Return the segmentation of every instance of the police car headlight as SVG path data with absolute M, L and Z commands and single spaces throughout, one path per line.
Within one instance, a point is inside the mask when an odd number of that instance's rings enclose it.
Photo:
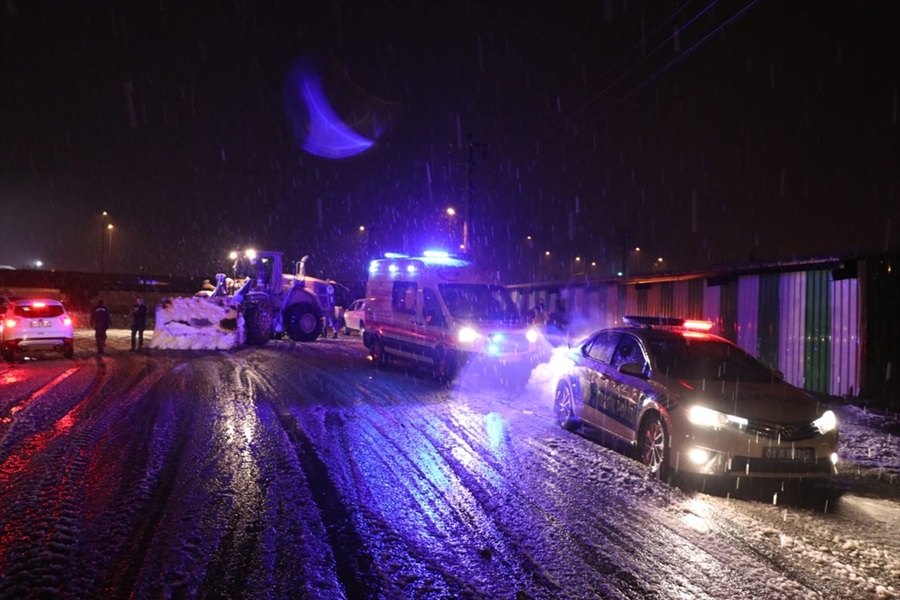
M 819 431 L 823 434 L 827 433 L 835 429 L 837 425 L 836 416 L 831 410 L 828 410 L 819 418 L 812 423 L 819 429 Z
M 475 330 L 469 327 L 464 327 L 459 330 L 457 337 L 460 343 L 471 343 L 476 341 L 481 335 Z
M 693 423 L 700 426 L 711 427 L 724 427 L 728 426 L 735 427 L 744 427 L 748 424 L 748 420 L 744 418 L 726 414 L 701 406 L 693 406 L 687 412 L 688 419 Z
M 529 329 L 526 333 L 526 339 L 532 344 L 537 342 L 539 338 L 538 332 L 534 329 Z

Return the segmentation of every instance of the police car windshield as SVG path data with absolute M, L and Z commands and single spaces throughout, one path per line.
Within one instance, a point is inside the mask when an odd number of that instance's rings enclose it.
M 483 321 L 517 321 L 519 316 L 515 306 L 505 288 L 498 285 L 476 284 L 439 284 L 439 290 L 450 313 L 456 318 Z
M 648 348 L 653 358 L 653 368 L 659 373 L 671 378 L 690 380 L 697 380 L 757 383 L 771 383 L 774 379 L 773 372 L 744 351 L 730 344 L 719 341 L 686 337 L 668 337 L 664 339 L 647 339 Z

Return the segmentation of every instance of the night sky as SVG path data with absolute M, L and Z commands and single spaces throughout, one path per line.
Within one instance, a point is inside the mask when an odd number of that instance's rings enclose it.
M 462 241 L 461 224 L 444 213 L 471 198 L 474 255 L 513 282 L 574 272 L 576 255 L 603 278 L 621 270 L 625 238 L 629 271 L 646 270 L 660 256 L 667 271 L 897 250 L 900 246 L 900 2 L 721 1 L 717 2 L 241 2 L 64 2 L 7 0 L 2 15 L 2 110 L 0 114 L 0 265 L 98 272 L 105 211 L 113 228 L 106 272 L 207 275 L 226 269 L 228 251 L 249 246 L 282 251 L 295 260 L 309 253 L 315 273 L 337 279 L 363 278 L 365 260 L 384 250 L 418 252 L 429 246 L 451 248 Z M 289 77 L 299 63 L 319 78 L 332 110 L 354 131 L 376 143 L 362 153 L 343 159 L 319 157 L 302 149 L 305 108 Z

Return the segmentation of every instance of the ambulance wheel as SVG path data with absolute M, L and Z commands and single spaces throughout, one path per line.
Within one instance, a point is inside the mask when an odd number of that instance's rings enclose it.
M 448 383 L 452 382 L 456 374 L 457 362 L 453 353 L 444 348 L 438 348 L 433 359 L 434 363 L 434 373 L 439 382 L 444 383 Z
M 375 364 L 379 366 L 385 366 L 388 362 L 387 354 L 385 353 L 383 343 L 380 337 L 373 336 L 371 340 L 370 350 L 372 359 Z

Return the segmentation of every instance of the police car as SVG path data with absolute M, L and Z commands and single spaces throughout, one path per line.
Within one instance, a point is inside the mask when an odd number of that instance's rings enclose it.
M 781 372 L 770 369 L 730 341 L 710 333 L 711 322 L 657 317 L 625 317 L 626 326 L 598 330 L 570 352 L 572 366 L 557 382 L 554 403 L 555 419 L 561 427 L 572 431 L 585 424 L 633 445 L 639 458 L 655 473 L 682 472 L 725 477 L 778 478 L 828 477 L 836 472 L 838 436 L 835 414 L 806 393 L 784 381 Z

